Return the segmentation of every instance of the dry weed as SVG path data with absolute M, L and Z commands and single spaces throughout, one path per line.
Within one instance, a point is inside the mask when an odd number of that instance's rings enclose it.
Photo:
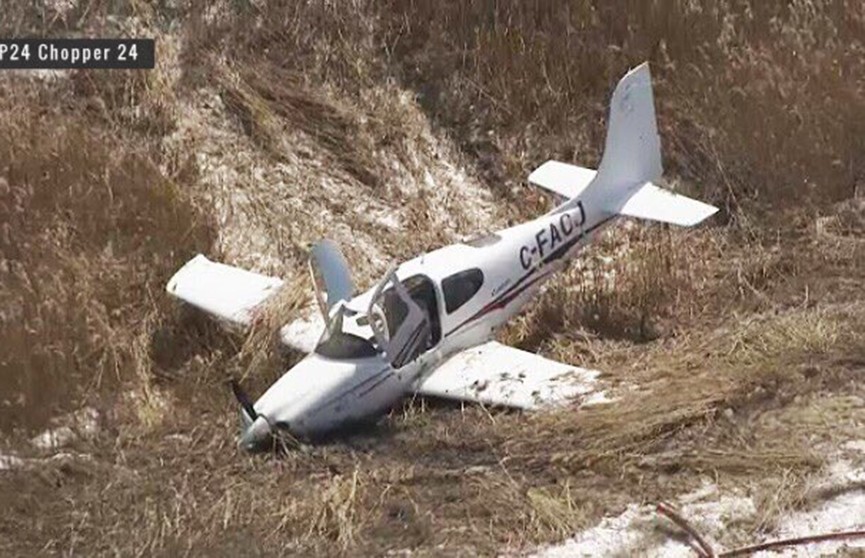
M 75 454 L 34 471 L 1 472 L 0 552 L 7 554 L 377 554 L 406 549 L 422 553 L 494 554 L 560 538 L 637 499 L 665 499 L 710 477 L 722 485 L 753 486 L 762 510 L 752 529 L 764 529 L 799 500 L 803 480 L 823 462 L 822 444 L 861 436 L 862 256 L 858 211 L 828 204 L 852 194 L 862 173 L 865 14 L 859 2 L 546 2 L 375 3 L 363 2 L 76 3 L 66 12 L 21 3 L 5 7 L 0 22 L 8 35 L 51 34 L 98 29 L 112 16 L 134 16 L 157 31 L 176 17 L 182 44 L 155 73 L 76 74 L 51 81 L 4 76 L 0 84 L 0 343 L 0 431 L 41 427 L 58 411 L 94 397 L 108 412 L 103 435 L 74 445 Z M 198 178 L 196 154 L 166 148 L 188 89 L 215 87 L 261 151 L 283 165 L 286 145 L 303 135 L 341 175 L 393 205 L 409 203 L 413 228 L 383 240 L 391 257 L 447 241 L 455 224 L 434 219 L 430 197 L 405 198 L 389 181 L 381 153 L 393 154 L 419 183 L 425 171 L 407 147 L 422 128 L 412 103 L 421 105 L 439 135 L 453 138 L 514 219 L 544 210 L 543 198 L 522 188 L 526 172 L 550 156 L 593 167 L 603 144 L 609 91 L 623 71 L 647 58 L 652 63 L 666 166 L 677 190 L 723 205 L 729 228 L 693 233 L 637 227 L 610 238 L 552 286 L 524 320 L 507 332 L 508 340 L 563 360 L 602 368 L 616 404 L 535 416 L 416 400 L 371 433 L 285 455 L 252 458 L 235 452 L 236 406 L 222 380 L 247 374 L 262 384 L 281 371 L 271 336 L 309 294 L 305 282 L 291 277 L 244 342 L 175 307 L 161 292 L 166 279 L 189 255 L 211 251 L 217 233 L 209 205 L 188 193 Z M 259 188 L 251 212 L 280 236 L 279 256 L 298 262 L 306 236 L 322 232 L 318 215 L 265 212 L 270 191 Z M 417 96 L 404 104 L 391 101 L 402 87 Z M 253 178 L 230 186 L 248 193 L 259 186 Z M 334 214 L 350 220 L 353 208 L 338 207 Z

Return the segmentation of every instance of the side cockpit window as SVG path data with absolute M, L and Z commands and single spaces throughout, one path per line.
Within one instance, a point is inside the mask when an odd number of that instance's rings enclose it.
M 471 299 L 480 289 L 483 284 L 484 278 L 483 272 L 479 269 L 473 268 L 452 275 L 442 280 L 442 288 L 445 300 L 446 310 L 448 314 L 452 313 L 458 309 Z

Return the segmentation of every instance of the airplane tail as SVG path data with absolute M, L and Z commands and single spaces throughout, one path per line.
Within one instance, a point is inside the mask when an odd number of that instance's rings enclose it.
M 659 134 L 658 136 L 651 78 L 648 63 L 644 63 L 626 74 L 619 82 L 611 99 L 609 120 L 604 152 L 598 171 L 598 179 L 612 186 L 634 185 L 657 180 L 662 176 L 662 167 Z
M 660 221 L 685 226 L 695 225 L 716 212 L 715 207 L 655 186 L 652 182 L 658 180 L 662 174 L 660 143 L 657 127 L 651 79 L 648 63 L 644 63 L 626 74 L 617 85 L 611 100 L 609 121 L 604 153 L 597 172 L 550 160 L 534 171 L 529 177 L 530 181 L 571 199 L 564 207 L 575 204 L 580 200 L 587 200 L 609 213 Z

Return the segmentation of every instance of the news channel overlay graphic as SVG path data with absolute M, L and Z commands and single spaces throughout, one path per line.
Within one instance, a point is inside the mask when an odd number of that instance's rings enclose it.
M 49 70 L 74 69 L 153 69 L 155 64 L 155 39 L 126 38 L 114 39 L 48 39 L 28 38 L 26 39 L 0 39 L 0 69 L 26 69 Z

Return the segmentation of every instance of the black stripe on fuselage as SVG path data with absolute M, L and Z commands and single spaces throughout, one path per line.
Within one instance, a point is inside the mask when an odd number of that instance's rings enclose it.
M 351 392 L 358 389 L 367 384 L 377 379 L 381 380 L 384 375 L 384 380 L 391 371 L 393 369 L 389 366 L 381 370 L 372 375 L 356 385 L 352 386 L 336 395 L 329 398 L 326 402 L 321 405 L 322 408 L 326 407 L 335 401 L 341 398 Z M 381 381 L 373 383 L 373 387 L 381 383 Z
M 525 274 L 513 285 L 479 311 L 446 334 L 445 337 L 449 336 L 464 326 L 497 309 L 503 308 L 527 289 L 539 281 L 549 276 L 552 272 L 542 273 L 533 278 L 541 266 L 549 264 L 560 259 L 580 240 L 595 230 L 613 219 L 617 215 L 613 215 L 584 230 L 578 235 L 553 251 L 543 260 L 541 265 L 534 267 Z M 351 392 L 357 390 L 366 384 L 370 384 L 359 396 L 365 395 L 386 381 L 393 368 L 389 366 L 354 386 L 329 399 L 322 407 L 326 407 L 333 402 Z M 413 344 L 413 339 L 424 328 L 418 328 L 407 346 Z
M 391 377 L 391 374 L 386 374 L 373 384 L 363 391 L 357 394 L 358 397 L 362 397 L 369 393 L 375 389 L 380 385 L 386 381 Z
M 468 324 L 493 311 L 504 307 L 528 288 L 542 278 L 547 277 L 549 273 L 541 275 L 525 285 L 522 284 L 536 273 L 540 267 L 554 262 L 562 258 L 583 238 L 616 217 L 618 215 L 611 215 L 567 241 L 552 252 L 538 265 L 532 268 L 507 290 L 476 313 L 462 322 L 444 336 L 449 336 Z

